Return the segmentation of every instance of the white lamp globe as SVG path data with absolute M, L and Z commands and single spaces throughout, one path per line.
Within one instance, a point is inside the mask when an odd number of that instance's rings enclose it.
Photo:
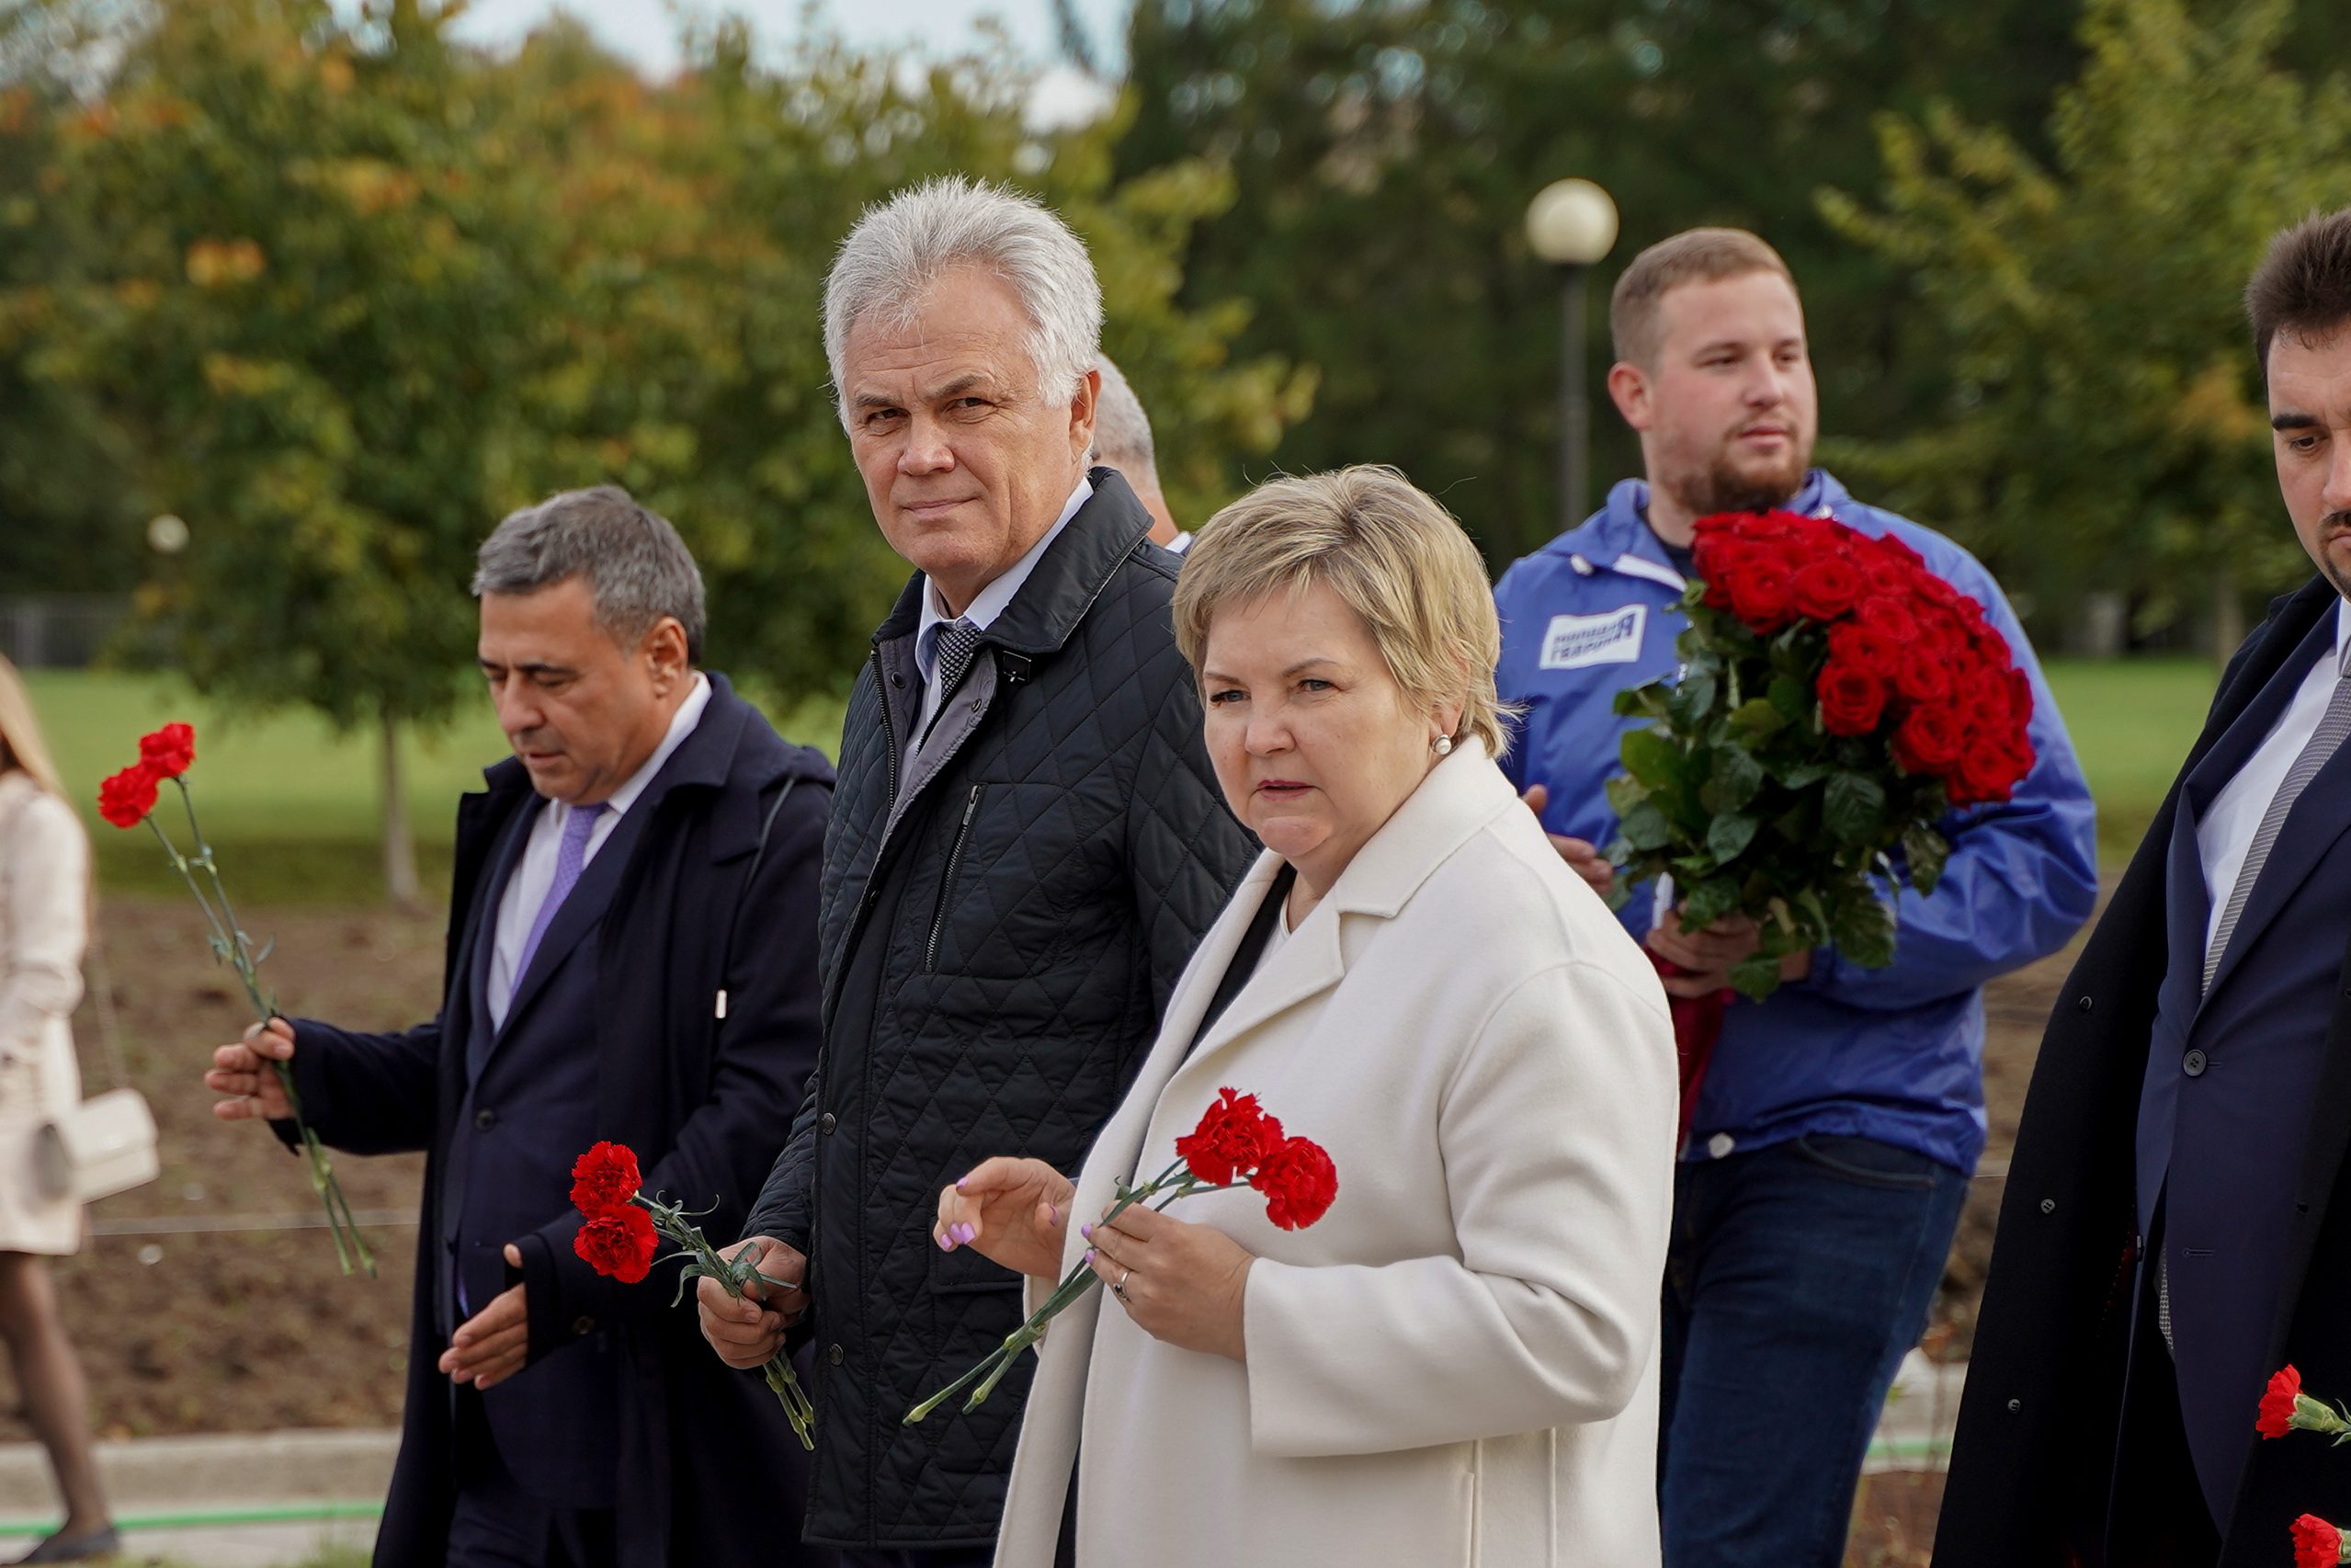
M 1614 244 L 1618 230 L 1618 215 L 1615 203 L 1602 187 L 1586 178 L 1564 178 L 1546 186 L 1529 203 L 1525 226 L 1530 247 L 1539 257 L 1555 266 L 1590 266 L 1601 260 Z

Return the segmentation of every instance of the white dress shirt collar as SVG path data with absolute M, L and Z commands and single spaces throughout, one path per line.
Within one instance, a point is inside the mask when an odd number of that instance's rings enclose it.
M 1083 476 L 1068 498 L 1055 523 L 1025 554 L 977 593 L 960 617 L 984 631 L 1009 605 L 1045 551 L 1094 494 L 1090 480 Z M 926 577 L 914 653 L 918 668 L 927 687 L 935 678 L 937 628 L 955 619 L 941 603 L 937 585 Z

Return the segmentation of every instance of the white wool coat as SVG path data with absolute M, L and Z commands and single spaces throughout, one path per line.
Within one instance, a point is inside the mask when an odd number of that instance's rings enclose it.
M 1062 1314 L 1040 1347 L 995 1559 L 999 1568 L 1051 1568 L 1075 1461 L 1080 1568 L 1643 1568 L 1659 1561 L 1655 1500 L 1659 1297 L 1671 1206 L 1677 1079 L 1669 1011 L 1653 968 L 1596 895 L 1565 868 L 1498 768 L 1473 744 L 1441 761 L 1268 959 L 1187 1059 L 1201 1017 L 1282 862 L 1269 853 L 1255 867 L 1181 978 L 1153 1051 L 1083 1166 L 1073 1213 L 1092 1218 L 1111 1202 L 1113 1181 L 1156 1174 L 1223 1085 L 1257 1095 L 1288 1131 L 1327 1147 L 1338 1171 L 1336 1203 L 1313 1227 L 1280 1232 L 1247 1189 L 1187 1198 L 1172 1216 L 1217 1226 L 1256 1256 L 1244 1288 L 1245 1364 L 1153 1340 L 1100 1289 Z M 1066 1265 L 1085 1248 L 1073 1224 Z
M 87 930 L 89 844 L 71 806 L 46 792 L 23 770 L 0 772 L 0 1250 L 60 1256 L 78 1251 L 82 1232 L 82 1209 L 70 1196 L 53 1200 L 39 1195 L 34 1174 L 38 1129 L 78 1102 L 82 1084 L 68 1019 L 82 997 L 81 964 Z

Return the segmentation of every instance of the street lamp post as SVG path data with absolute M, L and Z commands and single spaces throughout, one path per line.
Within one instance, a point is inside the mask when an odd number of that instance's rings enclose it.
M 1562 531 L 1579 524 L 1584 513 L 1588 451 L 1589 413 L 1584 364 L 1585 275 L 1612 247 L 1619 228 L 1617 209 L 1606 191 L 1588 179 L 1568 178 L 1553 182 L 1537 194 L 1527 210 L 1526 231 L 1532 251 L 1559 272 L 1562 290 L 1561 386 L 1560 494 Z

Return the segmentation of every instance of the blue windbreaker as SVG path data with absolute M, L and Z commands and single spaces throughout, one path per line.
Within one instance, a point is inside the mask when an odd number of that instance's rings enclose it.
M 1939 825 L 1953 846 L 1948 867 L 1932 897 L 1900 892 L 1895 962 L 1872 971 L 1816 951 L 1810 979 L 1784 986 L 1764 1004 L 1733 1003 L 1700 1091 L 1684 1158 L 1718 1157 L 1808 1133 L 1863 1136 L 1914 1150 L 1971 1173 L 1986 1139 L 1982 1085 L 1982 983 L 2060 949 L 2093 912 L 2096 888 L 2093 804 L 2057 708 L 2021 627 L 1994 580 L 1971 554 L 1930 529 L 1854 501 L 1834 478 L 1815 469 L 1789 509 L 1829 517 L 1874 537 L 1891 532 L 1918 551 L 1932 570 L 1980 603 L 2032 682 L 2036 705 L 2029 733 L 2039 760 L 2007 803 L 1952 813 Z M 1648 486 L 1633 480 L 1617 484 L 1599 514 L 1509 568 L 1494 590 L 1503 626 L 1500 695 L 1527 708 L 1505 767 L 1519 786 L 1547 785 L 1546 829 L 1607 845 L 1617 833 L 1603 785 L 1619 768 L 1618 738 L 1635 722 L 1612 712 L 1614 693 L 1676 670 L 1675 637 L 1687 625 L 1678 603 L 1685 584 L 1645 522 Z M 1637 888 L 1619 916 L 1638 938 L 1654 925 L 1653 888 Z

